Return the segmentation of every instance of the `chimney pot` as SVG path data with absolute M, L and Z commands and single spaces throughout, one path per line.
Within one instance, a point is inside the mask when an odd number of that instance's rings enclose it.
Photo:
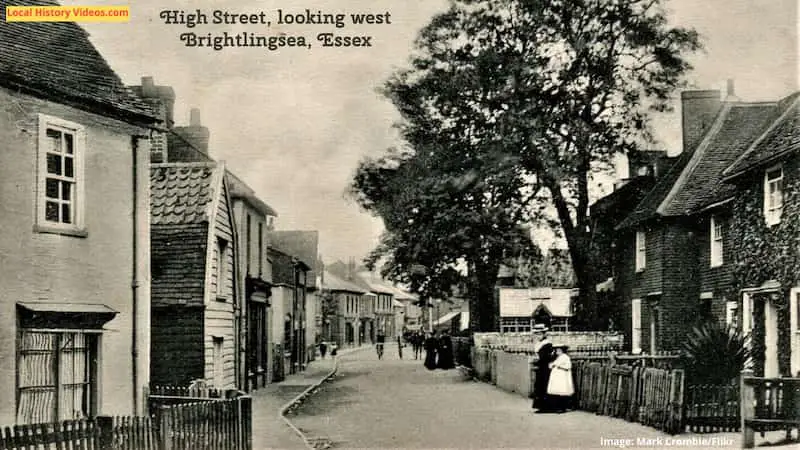
M 154 87 L 154 80 L 152 76 L 143 76 L 142 75 L 141 80 L 142 87 L 146 88 L 150 88 Z
M 734 80 L 732 79 L 728 79 L 727 82 L 727 95 L 729 96 L 733 96 L 735 95 L 734 86 Z
M 190 111 L 190 126 L 197 126 L 197 127 L 201 126 L 201 122 L 200 111 L 198 108 L 192 108 Z

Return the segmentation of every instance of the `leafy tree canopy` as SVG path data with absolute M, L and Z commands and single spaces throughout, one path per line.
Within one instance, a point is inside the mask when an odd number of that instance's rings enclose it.
M 471 245 L 486 251 L 481 258 L 471 254 L 465 260 L 474 272 L 490 271 L 506 245 L 493 246 L 495 237 L 505 244 L 520 222 L 538 222 L 546 206 L 554 210 L 558 219 L 551 223 L 563 232 L 584 303 L 580 314 L 592 316 L 593 277 L 590 258 L 589 183 L 593 172 L 606 169 L 613 153 L 635 150 L 649 137 L 649 110 L 667 110 L 671 93 L 681 85 L 683 75 L 691 68 L 684 55 L 700 48 L 696 31 L 670 26 L 660 0 L 453 0 L 449 9 L 436 17 L 420 32 L 409 68 L 396 72 L 385 85 L 384 92 L 402 114 L 400 130 L 410 150 L 395 151 L 382 160 L 362 163 L 353 186 L 362 205 L 384 218 L 388 233 L 377 253 L 396 257 L 389 262 L 393 276 L 414 278 L 413 263 L 429 268 L 427 273 L 446 273 L 455 258 L 443 258 Z M 403 253 L 414 255 L 412 267 L 398 263 Z M 416 225 L 414 233 L 407 227 L 411 220 Z M 440 266 L 433 261 L 448 261 Z

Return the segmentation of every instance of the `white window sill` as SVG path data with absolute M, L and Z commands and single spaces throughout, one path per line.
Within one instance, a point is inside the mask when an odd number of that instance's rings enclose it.
M 50 225 L 41 225 L 37 224 L 33 226 L 33 231 L 37 233 L 54 234 L 76 237 L 84 238 L 88 237 L 88 231 L 84 228 L 72 228 L 62 227 Z
M 711 263 L 709 267 L 713 269 L 714 268 L 718 268 L 723 266 L 724 264 L 724 262 L 719 262 L 717 263 Z

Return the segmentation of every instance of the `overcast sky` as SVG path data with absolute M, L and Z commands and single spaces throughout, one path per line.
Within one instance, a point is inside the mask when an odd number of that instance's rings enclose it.
M 395 68 L 405 64 L 415 33 L 436 13 L 445 9 L 446 0 L 285 0 L 281 1 L 143 0 L 117 3 L 109 0 L 63 0 L 65 5 L 130 4 L 133 17 L 129 24 L 84 24 L 96 46 L 127 84 L 139 84 L 140 76 L 153 76 L 157 84 L 173 86 L 177 95 L 175 117 L 177 125 L 187 124 L 190 108 L 199 107 L 204 124 L 211 130 L 210 156 L 223 161 L 279 213 L 278 229 L 315 229 L 320 231 L 320 251 L 325 260 L 363 257 L 376 244 L 382 222 L 360 211 L 357 205 L 346 198 L 345 191 L 358 161 L 365 155 L 377 155 L 396 141 L 392 126 L 397 117 L 392 106 L 374 92 Z M 797 0 L 672 0 L 667 3 L 676 24 L 695 27 L 703 36 L 707 50 L 693 58 L 696 69 L 689 78 L 697 88 L 724 88 L 726 78 L 735 79 L 737 95 L 745 100 L 772 100 L 797 90 Z M 180 33 L 250 32 L 268 34 L 277 32 L 258 25 L 236 26 L 210 25 L 188 29 L 179 25 L 165 25 L 159 17 L 160 9 L 200 9 L 210 13 L 215 9 L 237 12 L 300 12 L 391 13 L 391 24 L 340 28 L 319 25 L 283 27 L 287 34 L 304 34 L 313 39 L 319 31 L 372 36 L 372 48 L 328 49 L 284 49 L 274 52 L 257 48 L 229 48 L 218 52 L 207 48 L 187 48 L 179 39 Z M 664 147 L 674 153 L 680 146 L 680 129 L 675 117 L 663 117 L 658 124 Z

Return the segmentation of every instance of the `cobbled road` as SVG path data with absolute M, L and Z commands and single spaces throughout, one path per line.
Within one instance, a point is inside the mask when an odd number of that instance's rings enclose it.
M 337 376 L 306 402 L 290 419 L 314 441 L 330 443 L 331 448 L 456 448 L 460 449 L 497 448 L 619 448 L 624 439 L 654 439 L 646 448 L 678 447 L 667 443 L 668 439 L 687 439 L 692 435 L 671 436 L 638 424 L 582 412 L 570 412 L 563 414 L 534 414 L 529 401 L 521 396 L 504 392 L 491 385 L 464 379 L 458 370 L 430 371 L 424 368 L 421 360 L 414 360 L 410 348 L 404 348 L 404 360 L 398 359 L 396 346 L 388 346 L 383 360 L 378 361 L 374 351 L 362 351 L 341 357 Z M 723 440 L 712 446 L 717 448 L 738 447 L 739 441 L 731 435 L 717 435 Z M 685 443 L 680 448 L 697 448 Z

